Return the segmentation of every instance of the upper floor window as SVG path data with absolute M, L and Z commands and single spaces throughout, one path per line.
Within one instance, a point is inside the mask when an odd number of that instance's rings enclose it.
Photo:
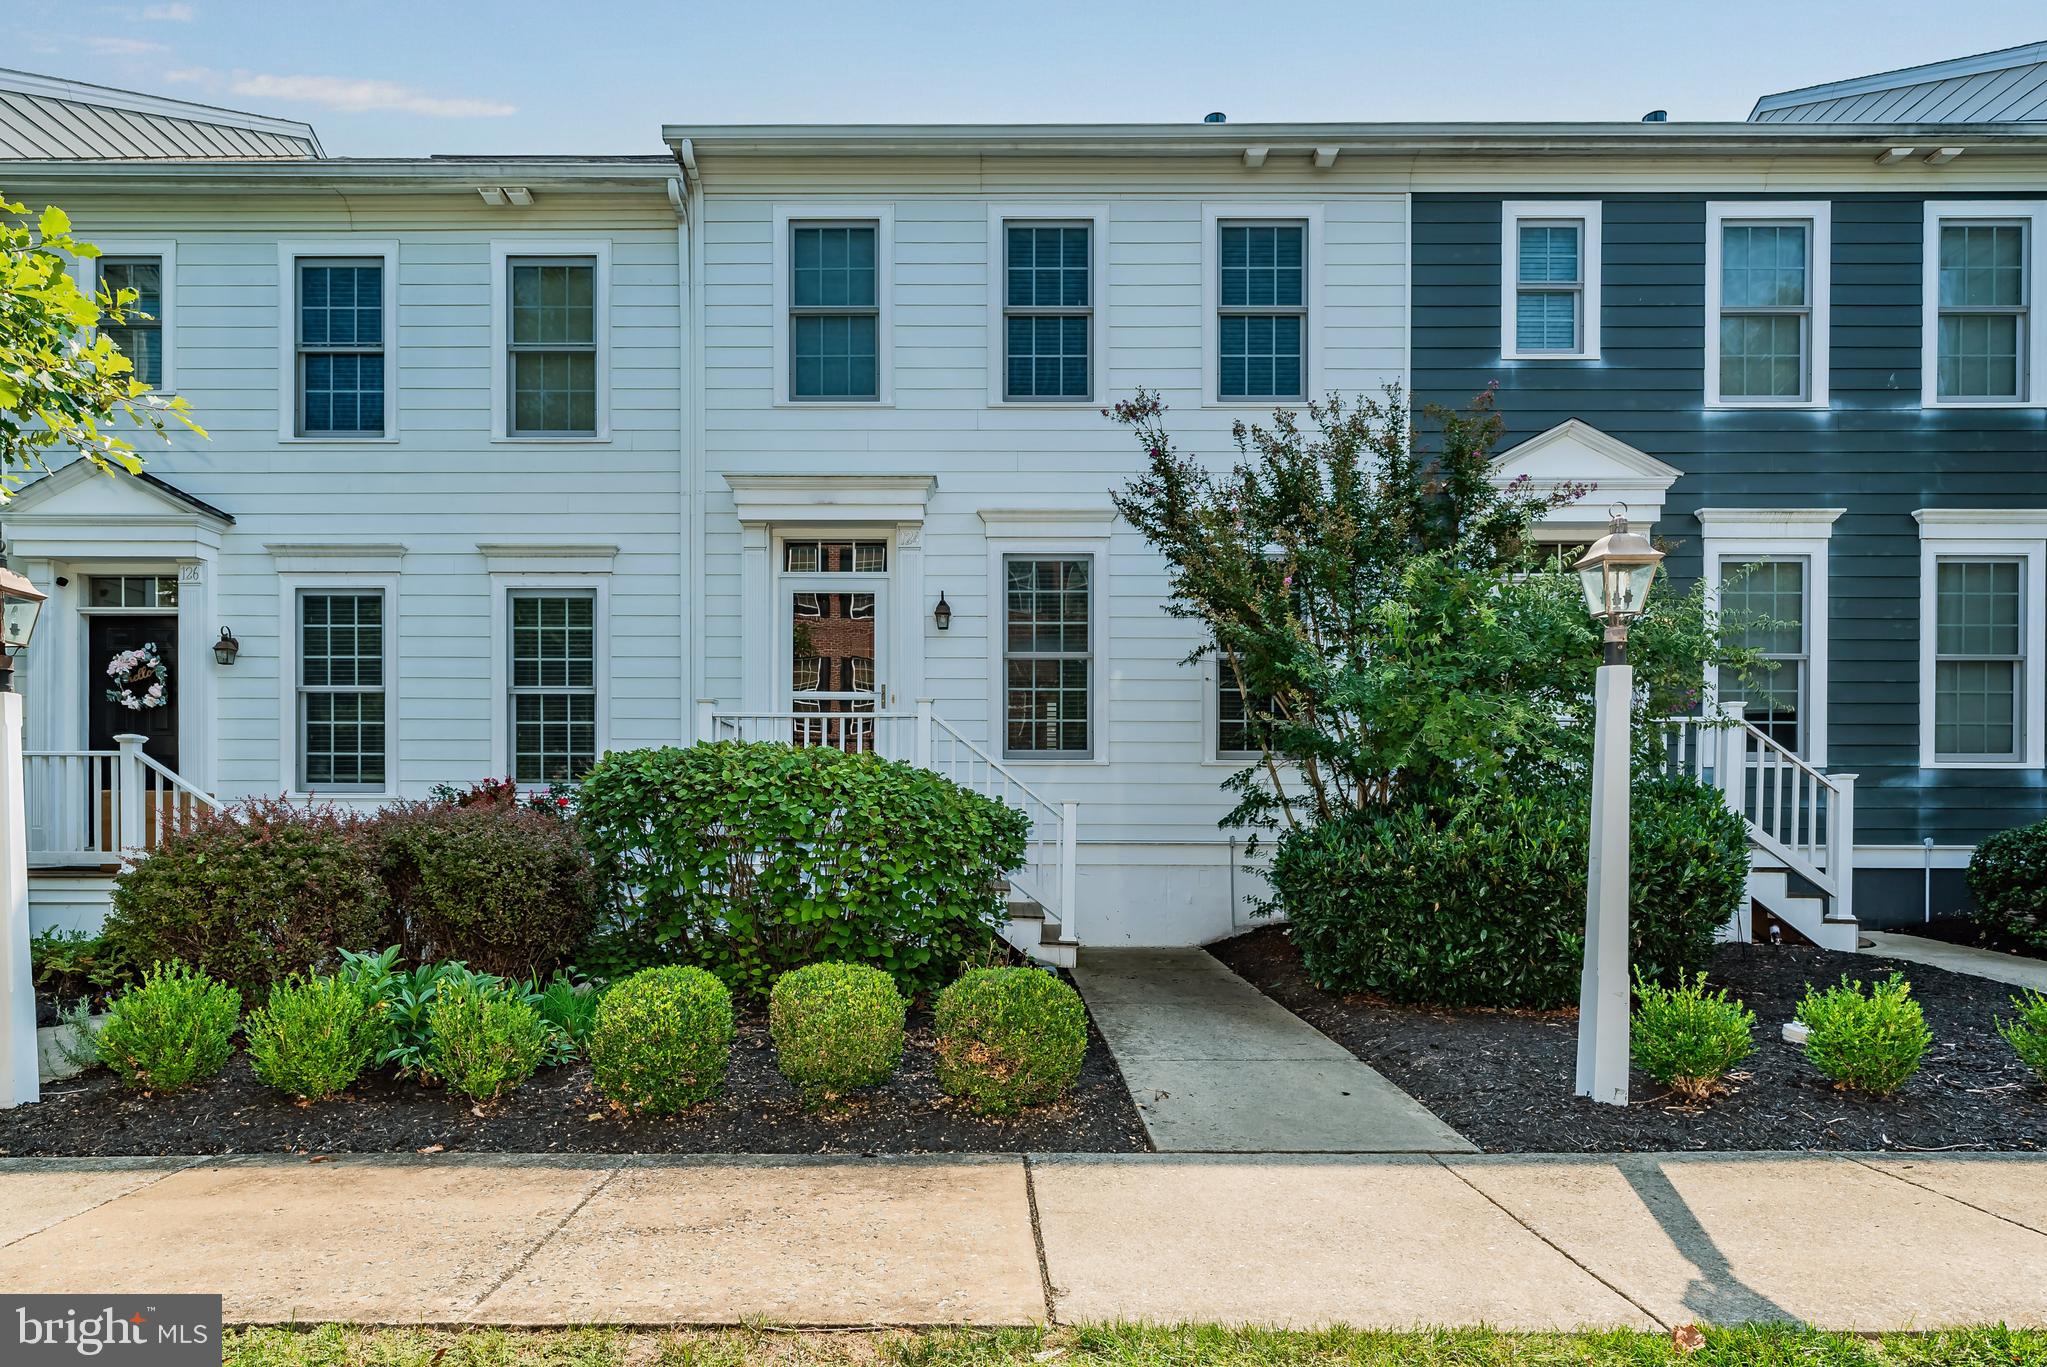
M 2039 405 L 2047 402 L 2047 364 L 2033 335 L 2033 321 L 2047 306 L 2047 290 L 2034 265 L 2041 227 L 2047 226 L 2047 204 L 2037 201 L 1929 201 L 1926 206 L 1923 342 L 1923 400 L 1930 405 Z
M 133 377 L 155 389 L 164 387 L 163 323 L 164 265 L 162 256 L 103 256 L 97 261 L 100 286 L 111 296 L 118 297 L 123 290 L 134 290 L 134 299 L 124 306 L 125 320 L 120 324 L 107 323 L 100 329 L 134 365 Z
M 1217 225 L 1217 399 L 1225 401 L 1305 400 L 1308 363 L 1308 224 L 1298 221 L 1220 221 Z
M 1828 204 L 1766 203 L 1707 205 L 1707 332 L 1709 348 L 1706 394 L 1709 403 L 1733 406 L 1823 406 L 1827 403 L 1830 212 Z
M 789 226 L 789 397 L 796 400 L 878 400 L 880 396 L 880 232 L 876 223 L 792 222 Z
M 1087 223 L 1005 223 L 1004 227 L 1003 325 L 1005 400 L 1086 399 L 1092 394 L 1091 334 L 1093 329 L 1093 226 Z
M 1503 206 L 1502 306 L 1504 359 L 1593 359 L 1599 351 L 1601 204 L 1597 202 L 1508 201 Z
M 558 257 L 512 257 L 507 260 L 509 403 L 507 435 L 589 437 L 599 434 L 599 269 L 595 257 L 562 256 Z
M 300 259 L 296 265 L 297 291 L 296 303 L 298 412 L 297 433 L 304 436 L 379 436 L 384 433 L 386 413 L 384 263 L 379 259 Z

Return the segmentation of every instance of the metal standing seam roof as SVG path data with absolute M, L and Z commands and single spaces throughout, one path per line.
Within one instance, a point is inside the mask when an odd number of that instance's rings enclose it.
M 295 160 L 321 157 L 322 149 L 311 125 L 0 68 L 0 160 L 90 160 L 121 161 L 171 159 Z
M 2047 122 L 2047 41 L 1763 96 L 1751 111 L 1751 123 L 1984 123 Z

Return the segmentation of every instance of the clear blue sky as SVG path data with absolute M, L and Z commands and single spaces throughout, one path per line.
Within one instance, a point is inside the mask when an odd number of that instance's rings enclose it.
M 1760 93 L 2047 38 L 2047 13 L 2037 0 L 1637 0 L 1331 0 L 1327 3 L 1081 0 L 1007 4 L 790 0 L 498 0 L 356 0 L 312 6 L 299 0 L 76 0 L 55 9 L 44 0 L 0 0 L 0 64 L 311 121 L 333 155 L 659 152 L 659 125 L 764 122 L 1191 121 L 1219 109 L 1237 120 L 1633 119 L 1656 107 L 1679 119 L 1741 119 Z

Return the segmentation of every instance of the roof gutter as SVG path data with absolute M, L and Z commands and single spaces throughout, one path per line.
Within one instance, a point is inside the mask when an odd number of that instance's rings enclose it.
M 628 189 L 658 191 L 675 176 L 675 163 L 667 157 L 650 157 L 627 162 L 566 159 L 362 160 L 281 159 L 276 161 L 20 160 L 0 162 L 10 187 L 27 183 L 114 189 L 124 192 L 328 188 L 409 192 L 473 191 L 479 185 L 513 184 L 561 190 Z

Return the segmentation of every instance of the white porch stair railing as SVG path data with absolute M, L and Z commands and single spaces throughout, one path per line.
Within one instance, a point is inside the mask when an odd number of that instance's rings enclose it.
M 1823 773 L 1745 719 L 1742 702 L 1722 705 L 1719 718 L 1690 716 L 1670 718 L 1662 724 L 1669 765 L 1717 788 L 1744 821 L 1752 847 L 1749 897 L 1819 946 L 1850 951 L 1857 947 L 1857 925 L 1853 911 L 1855 774 Z M 1748 939 L 1749 918 L 1745 912 L 1731 929 L 1734 938 Z
M 1042 962 L 1070 968 L 1076 960 L 1078 945 L 1076 900 L 1078 803 L 1048 799 L 934 713 L 932 700 L 920 698 L 913 712 L 864 712 L 728 711 L 701 703 L 698 734 L 716 740 L 773 741 L 874 753 L 936 772 L 959 785 L 1022 811 L 1029 822 L 1024 866 L 1008 875 L 1006 938 L 1021 951 Z
M 190 829 L 201 814 L 216 807 L 215 799 L 143 752 L 143 735 L 116 735 L 116 750 L 32 751 L 24 754 L 24 783 L 28 836 L 28 866 L 42 869 L 101 868 L 118 864 L 123 858 L 153 849 L 163 837 Z

